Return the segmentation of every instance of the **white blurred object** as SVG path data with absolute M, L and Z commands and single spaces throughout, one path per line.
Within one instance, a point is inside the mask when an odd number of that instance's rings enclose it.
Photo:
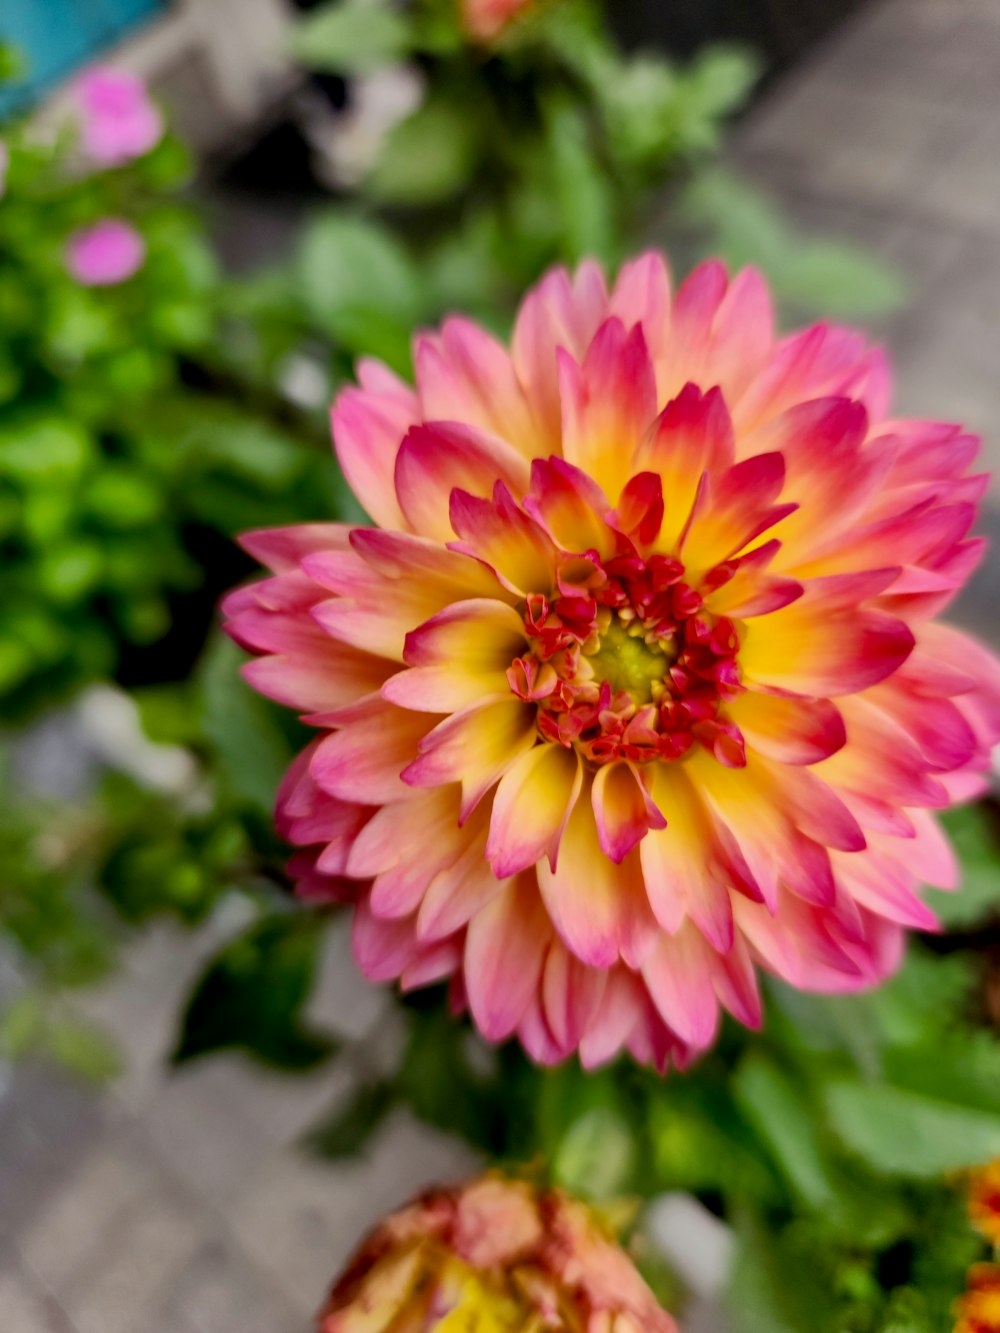
M 302 129 L 314 152 L 316 176 L 329 188 L 352 188 L 365 178 L 376 162 L 387 134 L 421 105 L 425 91 L 425 79 L 414 66 L 397 65 L 351 80 L 349 107 L 342 112 L 334 113 L 325 99 L 305 94 L 300 101 Z
M 138 707 L 127 694 L 107 684 L 90 687 L 81 697 L 74 708 L 81 737 L 103 763 L 128 775 L 149 788 L 173 794 L 191 794 L 197 783 L 198 771 L 193 754 L 178 746 L 153 743 L 143 732 Z
M 194 148 L 201 151 L 219 149 L 276 105 L 301 81 L 301 72 L 287 55 L 287 36 L 296 15 L 289 0 L 174 0 L 163 12 L 143 23 L 118 44 L 96 56 L 94 62 L 124 69 L 146 80 L 155 95 L 166 103 L 172 129 Z M 55 131 L 74 111 L 72 88 L 76 70 L 63 87 L 47 100 L 34 120 L 40 132 Z M 37 0 L 40 10 L 47 0 Z
M 278 377 L 279 387 L 288 401 L 304 409 L 317 408 L 328 404 L 332 396 L 332 388 L 329 375 L 323 363 L 315 357 L 303 352 L 295 352 L 286 357 L 279 366 Z
M 729 1228 L 689 1194 L 677 1192 L 661 1195 L 650 1204 L 645 1214 L 647 1235 L 695 1296 L 703 1299 L 720 1297 L 726 1289 L 733 1256 L 733 1237 Z

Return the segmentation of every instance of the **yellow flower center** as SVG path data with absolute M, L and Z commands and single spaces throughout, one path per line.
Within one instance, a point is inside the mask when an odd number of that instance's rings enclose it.
M 670 652 L 671 639 L 649 635 L 648 641 L 642 623 L 635 619 L 626 624 L 615 614 L 600 637 L 596 651 L 585 655 L 597 683 L 607 682 L 615 693 L 625 690 L 636 704 L 658 702 L 665 694 L 664 678 L 673 656 Z

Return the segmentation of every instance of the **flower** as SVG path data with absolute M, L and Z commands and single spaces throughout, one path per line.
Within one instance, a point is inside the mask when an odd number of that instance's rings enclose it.
M 1000 1246 L 1000 1159 L 996 1159 L 985 1166 L 972 1172 L 968 1188 L 968 1211 L 971 1224 L 994 1246 Z
M 460 0 L 462 25 L 470 37 L 477 41 L 488 42 L 499 36 L 505 27 L 532 4 L 534 0 Z
M 1000 1333 L 1000 1266 L 986 1263 L 972 1265 L 968 1273 L 966 1293 L 956 1302 L 954 1310 L 956 1318 L 954 1333 Z
M 7 176 L 9 168 L 10 155 L 8 147 L 4 140 L 0 138 L 0 198 L 2 198 L 6 192 Z
M 624 1251 L 603 1232 L 591 1211 L 557 1191 L 537 1191 L 526 1184 L 491 1174 L 454 1189 L 431 1191 L 382 1222 L 353 1257 L 320 1316 L 319 1333 L 375 1333 L 404 1328 L 410 1333 L 451 1333 L 474 1328 L 487 1333 L 537 1333 L 544 1328 L 593 1333 L 676 1333 L 676 1323 L 660 1306 Z
M 82 141 L 87 154 L 101 166 L 117 166 L 144 155 L 158 144 L 164 134 L 164 123 L 160 111 L 150 99 L 143 80 L 127 72 L 105 66 L 95 66 L 83 73 L 75 83 L 75 99 L 80 112 Z
M 684 1065 L 714 1040 L 721 1006 L 750 1026 L 759 1024 L 758 965 L 802 989 L 846 992 L 878 983 L 899 965 L 906 927 L 935 927 L 918 885 L 955 886 L 956 862 L 932 812 L 978 792 L 1000 727 L 1000 663 L 972 638 L 933 621 L 976 565 L 982 543 L 966 536 L 986 479 L 965 474 L 979 442 L 956 426 L 887 418 L 886 359 L 857 333 L 824 325 L 775 339 L 765 282 L 751 269 L 729 281 L 720 263 L 702 265 L 673 293 L 662 256 L 651 254 L 625 265 L 610 295 L 597 265 L 549 273 L 520 307 L 510 350 L 463 318 L 415 342 L 416 390 L 368 360 L 332 412 L 336 451 L 348 482 L 378 528 L 317 525 L 250 534 L 244 544 L 274 575 L 229 597 L 230 633 L 261 657 L 244 668 L 252 685 L 302 713 L 321 733 L 291 768 L 277 799 L 280 832 L 303 849 L 291 864 L 303 896 L 354 903 L 354 954 L 368 977 L 413 987 L 451 977 L 453 997 L 491 1041 L 517 1035 L 535 1060 L 554 1063 L 576 1050 L 589 1068 L 627 1048 L 641 1063 Z
M 145 258 L 146 248 L 142 237 L 129 222 L 116 218 L 105 218 L 88 227 L 77 229 L 69 237 L 66 248 L 66 266 L 73 277 L 80 283 L 87 286 L 106 286 L 119 284 L 131 277 L 141 268 Z

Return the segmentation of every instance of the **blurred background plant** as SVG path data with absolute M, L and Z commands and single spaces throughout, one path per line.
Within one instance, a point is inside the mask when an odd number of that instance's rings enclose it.
M 338 1044 L 304 1018 L 332 915 L 292 903 L 270 817 L 276 784 L 300 742 L 295 723 L 242 686 L 238 653 L 213 627 L 216 596 L 251 568 L 232 540 L 244 529 L 315 519 L 365 521 L 337 475 L 328 444 L 327 405 L 359 355 L 375 355 L 407 373 L 413 329 L 459 307 L 503 332 L 520 293 L 547 265 L 595 254 L 611 266 L 651 237 L 666 241 L 682 269 L 708 252 L 763 264 L 789 312 L 872 317 L 894 308 L 903 293 L 896 275 L 843 241 L 801 237 L 774 204 L 718 162 L 728 120 L 751 96 L 761 66 L 741 47 L 706 47 L 689 60 L 621 51 L 596 0 L 544 0 L 508 6 L 436 0 L 338 0 L 312 8 L 291 35 L 291 54 L 316 76 L 291 101 L 317 177 L 286 245 L 247 272 L 226 271 L 209 243 L 213 190 L 140 91 L 148 133 L 118 157 L 94 153 L 87 97 L 77 88 L 55 130 L 24 114 L 2 125 L 7 171 L 0 216 L 0 702 L 5 818 L 0 841 L 0 931 L 28 981 L 0 1014 L 0 1055 L 10 1061 L 43 1055 L 92 1078 L 114 1075 L 120 1057 L 100 1031 L 76 1018 L 65 991 L 106 977 L 138 928 L 157 916 L 195 927 L 234 903 L 241 928 L 210 960 L 178 1021 L 177 1062 L 236 1048 L 287 1071 L 346 1061 L 363 1072 L 357 1097 L 314 1128 L 308 1147 L 332 1157 L 354 1155 L 395 1106 L 508 1161 L 547 1163 L 554 1180 L 601 1201 L 684 1190 L 736 1231 L 733 1326 L 776 1333 L 930 1333 L 944 1327 L 968 1265 L 985 1253 L 965 1218 L 961 1170 L 1000 1153 L 997 817 L 991 804 L 952 817 L 968 881 L 963 897 L 938 903 L 949 934 L 916 948 L 905 972 L 878 996 L 847 1000 L 811 999 L 771 986 L 769 1028 L 761 1039 L 732 1031 L 692 1076 L 663 1082 L 625 1065 L 598 1074 L 534 1069 L 515 1048 L 490 1051 L 450 1017 L 435 991 L 397 1003 L 406 1040 L 396 1069 L 372 1073 L 361 1050 Z M 19 70 L 8 52 L 4 76 L 16 89 Z

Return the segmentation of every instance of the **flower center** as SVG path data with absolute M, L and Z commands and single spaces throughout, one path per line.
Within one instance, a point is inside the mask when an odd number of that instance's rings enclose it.
M 662 700 L 667 688 L 665 678 L 668 667 L 675 656 L 675 636 L 649 635 L 638 618 L 625 622 L 614 612 L 604 628 L 600 628 L 601 616 L 599 612 L 599 645 L 596 651 L 587 654 L 585 647 L 581 670 L 589 666 L 595 681 L 609 684 L 614 695 L 625 691 L 637 705 Z
M 667 556 L 616 556 L 604 562 L 594 551 L 564 559 L 559 571 L 558 596 L 530 595 L 522 609 L 531 650 L 515 660 L 506 674 L 513 694 L 536 704 L 538 733 L 547 741 L 574 748 L 593 766 L 624 758 L 634 762 L 679 759 L 699 743 L 730 767 L 746 764 L 742 734 L 724 715 L 723 705 L 742 691 L 737 663 L 739 639 L 732 621 L 706 612 L 700 593 L 683 580 L 683 565 Z

